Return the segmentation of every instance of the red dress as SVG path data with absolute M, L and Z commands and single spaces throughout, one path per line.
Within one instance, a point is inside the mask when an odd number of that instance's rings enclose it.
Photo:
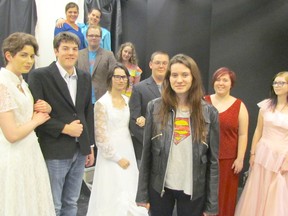
M 237 157 L 238 139 L 238 131 L 239 123 L 238 118 L 241 104 L 242 100 L 237 99 L 228 109 L 223 112 L 219 113 L 220 135 L 219 158 L 219 207 L 219 216 L 234 216 L 237 198 L 238 186 L 239 178 L 239 174 L 234 174 L 234 172 L 231 168 L 234 162 Z M 210 96 L 205 96 L 206 101 L 212 104 Z

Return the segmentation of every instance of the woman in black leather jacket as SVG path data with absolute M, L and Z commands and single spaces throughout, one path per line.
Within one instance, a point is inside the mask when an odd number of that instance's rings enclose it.
M 218 156 L 219 134 L 218 112 L 214 107 L 208 104 L 202 99 L 203 95 L 201 76 L 197 65 L 193 59 L 188 56 L 182 54 L 178 54 L 171 59 L 163 84 L 162 97 L 154 100 L 149 103 L 147 109 L 146 120 L 144 132 L 144 143 L 142 159 L 140 168 L 139 181 L 136 202 L 140 205 L 150 209 L 151 216 L 171 216 L 176 201 L 178 216 L 187 216 L 216 215 L 218 211 Z

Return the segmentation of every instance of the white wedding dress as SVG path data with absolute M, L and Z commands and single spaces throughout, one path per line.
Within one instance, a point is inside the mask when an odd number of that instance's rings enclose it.
M 148 216 L 148 211 L 143 207 L 138 207 L 135 201 L 138 182 L 138 170 L 134 151 L 129 129 L 129 120 L 130 114 L 128 104 L 128 98 L 123 95 L 127 105 L 122 109 L 113 108 L 112 99 L 108 92 L 96 102 L 94 110 L 95 120 L 95 134 L 98 150 L 91 195 L 88 210 L 87 216 Z M 129 160 L 130 166 L 126 169 L 122 169 L 117 163 L 117 161 L 122 158 Z
M 14 143 L 10 143 L 5 137 L 0 128 L 0 216 L 50 216 L 55 215 L 55 211 L 52 198 L 48 173 L 44 159 L 36 136 L 35 132 L 33 131 L 22 139 Z M 31 120 L 33 113 L 33 99 L 27 84 L 23 79 L 22 83 L 19 78 L 13 73 L 4 68 L 1 68 L 0 73 L 0 112 L 13 111 L 15 120 L 19 126 Z M 17 86 L 21 86 L 25 94 L 22 93 Z

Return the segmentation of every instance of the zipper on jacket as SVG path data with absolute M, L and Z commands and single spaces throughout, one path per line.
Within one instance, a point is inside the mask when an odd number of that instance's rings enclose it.
M 151 141 L 158 137 L 164 135 L 161 133 L 159 134 L 158 134 L 151 138 Z

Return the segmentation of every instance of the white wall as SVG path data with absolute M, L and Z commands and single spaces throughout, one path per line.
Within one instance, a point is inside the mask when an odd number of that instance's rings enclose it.
M 36 57 L 35 68 L 47 66 L 53 61 L 56 60 L 53 49 L 53 45 L 54 31 L 56 20 L 61 17 L 65 19 L 65 8 L 66 4 L 70 2 L 74 2 L 78 4 L 79 8 L 79 13 L 78 22 L 83 23 L 84 17 L 84 0 L 36 0 L 36 3 L 38 20 L 35 31 L 35 35 L 39 45 L 39 55 L 40 56 Z

